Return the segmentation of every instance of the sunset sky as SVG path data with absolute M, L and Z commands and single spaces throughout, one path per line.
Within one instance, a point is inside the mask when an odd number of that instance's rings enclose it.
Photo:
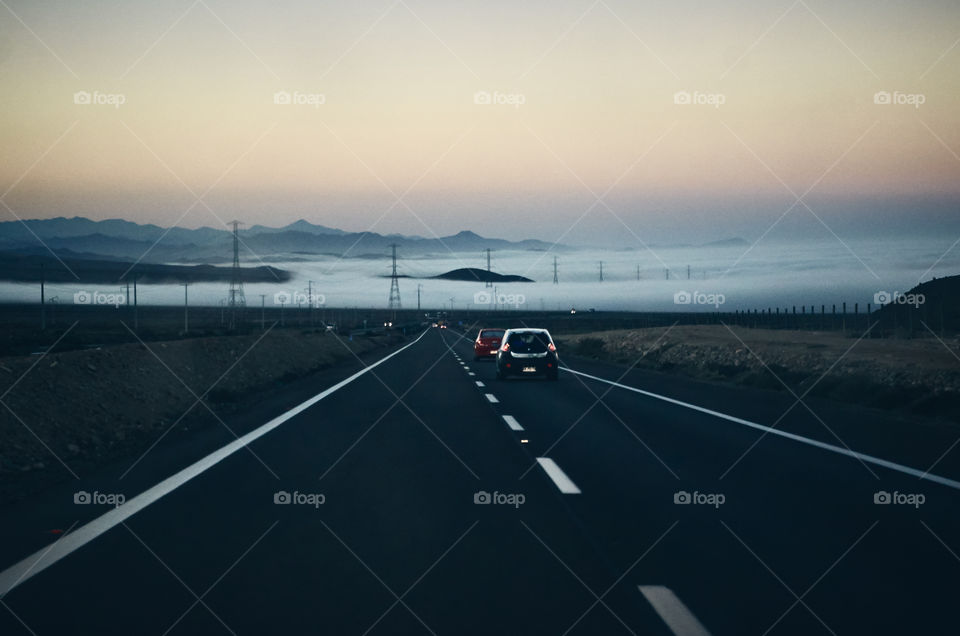
M 0 187 L 2 220 L 78 215 L 193 227 L 235 219 L 277 226 L 302 218 L 345 229 L 441 236 L 466 229 L 493 236 L 631 244 L 633 234 L 654 240 L 758 237 L 803 195 L 781 226 L 788 231 L 850 235 L 903 230 L 960 232 L 960 2 L 627 2 L 623 1 L 479 2 L 400 1 L 271 3 L 227 0 L 45 2 L 5 0 L 0 5 Z M 274 95 L 282 90 L 307 103 L 276 104 Z M 81 90 L 106 103 L 74 103 Z

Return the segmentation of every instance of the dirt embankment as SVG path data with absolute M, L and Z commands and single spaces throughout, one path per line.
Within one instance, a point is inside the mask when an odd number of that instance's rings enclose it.
M 953 337 L 940 341 L 932 337 L 912 340 L 888 339 L 854 339 L 837 333 L 754 329 L 710 325 L 613 331 L 561 336 L 559 344 L 570 353 L 659 371 L 674 372 L 701 379 L 718 380 L 778 390 L 786 390 L 778 377 L 800 396 L 813 385 L 810 394 L 874 407 L 960 420 L 960 339 Z
M 204 403 L 222 418 L 243 398 L 312 372 L 351 359 L 356 355 L 397 341 L 399 336 L 347 339 L 317 331 L 274 330 L 261 338 L 259 334 L 118 345 L 97 349 L 29 356 L 0 358 L 0 394 L 6 407 L 0 410 L 0 491 L 6 491 L 70 476 L 58 459 L 83 472 L 114 459 L 141 453 L 175 423 L 181 429 L 212 418 Z M 0 492 L 0 499 L 12 497 L 12 492 Z

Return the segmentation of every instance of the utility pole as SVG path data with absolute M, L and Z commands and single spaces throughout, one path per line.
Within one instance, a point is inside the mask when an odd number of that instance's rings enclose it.
M 308 279 L 308 287 L 309 319 L 309 323 L 312 328 L 314 324 L 313 314 L 314 304 L 314 300 L 312 292 L 312 287 L 313 281 Z
M 687 279 L 690 280 L 691 276 L 690 265 L 688 265 L 687 268 Z
M 45 273 L 44 266 L 41 262 L 41 272 L 40 276 L 41 290 L 41 330 L 45 330 L 46 326 L 45 299 Z
M 558 284 L 558 261 L 557 256 L 554 256 L 553 261 L 553 284 Z
M 418 283 L 417 288 L 417 307 L 418 313 L 421 309 L 421 292 L 423 285 Z
M 450 297 L 449 299 L 450 301 L 451 312 L 453 311 L 454 307 L 454 297 Z
M 134 274 L 134 290 L 133 294 L 134 304 L 134 331 L 138 331 L 138 304 L 137 287 L 137 283 L 138 275 Z
M 397 261 L 396 250 L 397 246 L 395 243 L 390 245 L 392 249 L 392 265 L 391 284 L 388 308 L 394 311 L 401 308 L 401 304 L 397 270 Z
M 265 330 L 265 298 L 266 294 L 260 294 L 261 300 L 261 330 Z
M 603 261 L 599 261 L 599 282 L 603 282 L 604 278 L 603 277 Z
M 188 331 L 188 286 L 191 284 L 188 282 L 182 283 L 184 290 L 184 335 L 187 335 Z
M 491 272 L 491 249 L 486 247 L 487 267 L 488 277 L 485 286 L 487 288 L 492 287 L 493 285 L 491 278 L 489 275 Z
M 640 266 L 638 263 L 637 268 L 637 280 L 639 281 L 641 279 Z

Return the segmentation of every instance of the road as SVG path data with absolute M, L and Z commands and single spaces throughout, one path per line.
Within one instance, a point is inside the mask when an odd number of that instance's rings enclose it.
M 559 382 L 495 379 L 492 361 L 473 362 L 471 342 L 452 330 L 429 329 L 401 349 L 297 381 L 235 415 L 230 423 L 242 440 L 221 429 L 163 443 L 134 465 L 120 464 L 4 511 L 0 539 L 0 634 L 832 634 L 942 633 L 955 630 L 954 603 L 960 579 L 960 468 L 951 450 L 957 431 L 937 426 L 912 428 L 878 413 L 805 399 L 798 404 L 791 393 L 728 387 L 566 358 Z M 81 490 L 102 503 L 73 503 Z M 111 495 L 123 495 L 124 505 L 111 505 Z

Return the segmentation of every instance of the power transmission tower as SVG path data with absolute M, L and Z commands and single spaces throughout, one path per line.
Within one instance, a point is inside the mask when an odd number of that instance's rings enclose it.
M 391 285 L 388 308 L 392 310 L 397 310 L 401 308 L 401 304 L 397 268 L 396 244 L 391 244 L 392 252 L 392 264 Z
M 553 283 L 558 285 L 558 267 L 557 258 L 558 257 L 554 256 L 553 261 Z
M 418 283 L 417 288 L 417 308 L 418 312 L 420 311 L 421 307 L 421 292 L 423 285 Z
M 487 247 L 486 251 L 487 261 L 487 266 L 488 278 L 485 285 L 488 288 L 493 286 L 492 280 L 491 280 L 489 275 L 491 271 L 491 249 Z
M 238 328 L 241 320 L 241 313 L 245 306 L 245 297 L 239 260 L 239 236 L 238 234 L 240 222 L 235 220 L 231 222 L 233 235 L 233 260 L 230 285 L 228 296 L 228 304 L 230 311 L 230 319 L 229 328 L 234 329 Z
M 601 283 L 604 279 L 603 278 L 603 261 L 599 261 L 599 280 Z

